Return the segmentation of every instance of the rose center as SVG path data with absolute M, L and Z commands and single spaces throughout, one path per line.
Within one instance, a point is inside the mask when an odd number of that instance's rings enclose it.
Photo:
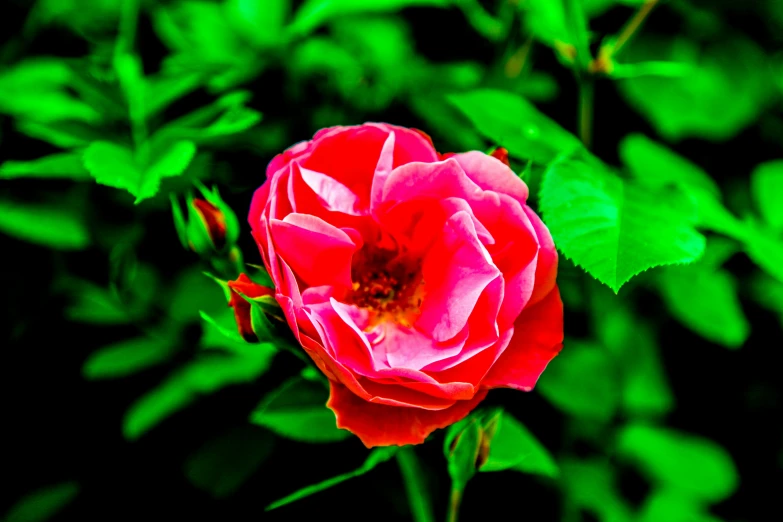
M 424 282 L 421 276 L 420 262 L 406 258 L 392 251 L 382 250 L 363 250 L 355 257 L 352 269 L 352 292 L 348 299 L 350 303 L 367 310 L 370 314 L 369 329 L 382 322 L 392 321 L 405 326 L 411 326 L 419 314 L 423 295 Z

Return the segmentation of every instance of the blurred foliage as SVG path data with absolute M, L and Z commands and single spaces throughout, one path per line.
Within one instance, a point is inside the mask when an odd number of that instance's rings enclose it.
M 88 380 L 82 400 L 106 395 L 110 405 L 63 407 L 89 413 L 79 440 L 96 441 L 90 432 L 118 434 L 120 452 L 147 452 L 160 439 L 167 449 L 154 457 L 161 476 L 168 458 L 192 490 L 218 500 L 219 518 L 245 490 L 257 515 L 294 503 L 323 511 L 305 498 L 328 489 L 342 506 L 341 518 L 365 520 L 367 513 L 349 508 L 390 494 L 395 507 L 406 494 L 411 505 L 372 516 L 429 522 L 447 506 L 462 503 L 468 520 L 514 505 L 526 520 L 674 522 L 776 520 L 777 497 L 756 492 L 759 485 L 774 484 L 783 449 L 780 425 L 753 433 L 742 419 L 780 417 L 780 381 L 753 375 L 779 369 L 783 305 L 783 1 L 668 0 L 14 0 L 0 53 L 0 221 L 7 280 L 8 354 L 34 354 L 29 368 L 12 366 L 11 395 L 27 380 L 51 395 L 68 394 L 61 384 Z M 505 147 L 562 254 L 558 279 L 566 309 L 566 343 L 531 395 L 492 393 L 484 406 L 443 433 L 443 455 L 389 447 L 366 452 L 351 434 L 336 428 L 324 379 L 302 354 L 268 298 L 249 299 L 256 343 L 246 343 L 237 331 L 225 282 L 246 271 L 258 283 L 270 285 L 243 220 L 250 198 L 272 156 L 324 126 L 354 124 L 379 120 L 423 129 L 441 152 Z M 28 474 L 6 493 L 5 520 L 92 519 L 107 473 L 70 465 L 44 474 L 24 462 Z M 492 470 L 531 493 L 505 495 L 489 487 Z M 150 499 L 113 496 L 108 501 L 149 506 L 169 495 L 146 490 Z M 48 359 L 64 362 L 39 382 L 35 377 Z M 94 456 L 121 476 L 130 459 L 114 461 Z M 26 423 L 11 420 L 16 440 L 27 440 Z M 383 462 L 396 457 L 405 485 Z M 194 431 L 187 415 L 208 419 Z M 78 480 L 55 484 L 65 471 Z M 156 469 L 135 472 L 146 481 Z M 210 403 L 234 416 L 215 414 Z

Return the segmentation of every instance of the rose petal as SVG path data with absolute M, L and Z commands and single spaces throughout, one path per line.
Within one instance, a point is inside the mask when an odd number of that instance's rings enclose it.
M 529 193 L 527 185 L 505 164 L 497 158 L 478 151 L 472 151 L 452 156 L 461 166 L 471 180 L 483 189 L 505 194 L 513 197 L 521 204 L 525 204 Z
M 445 341 L 453 337 L 464 328 L 480 296 L 489 283 L 502 275 L 497 267 L 493 264 L 488 252 L 478 239 L 470 216 L 465 212 L 460 211 L 449 218 L 444 226 L 442 235 L 424 259 L 422 270 L 425 286 L 425 296 L 421 308 L 421 314 L 416 323 L 416 327 L 431 335 L 435 341 Z
M 297 276 L 308 286 L 332 285 L 346 289 L 351 288 L 351 259 L 356 247 L 348 234 L 315 216 L 299 214 L 290 214 L 282 221 L 274 219 L 270 220 L 270 228 L 276 252 L 281 258 L 285 260 Z
M 479 391 L 472 400 L 458 401 L 448 409 L 433 411 L 416 408 L 398 407 L 375 404 L 365 401 L 340 384 L 330 381 L 330 397 L 326 405 L 335 413 L 338 428 L 347 429 L 359 437 L 366 447 L 414 444 L 421 444 L 434 430 L 446 427 L 462 419 L 484 399 L 486 391 Z
M 548 229 L 537 215 L 528 207 L 524 205 L 523 209 L 534 229 L 540 245 L 539 249 L 535 274 L 535 285 L 527 306 L 535 304 L 549 294 L 556 284 L 556 277 L 558 265 L 558 255 L 552 238 Z
M 561 351 L 563 338 L 563 307 L 557 286 L 535 306 L 524 309 L 514 325 L 514 335 L 509 345 L 498 359 L 482 382 L 482 386 L 487 388 L 506 387 L 526 391 L 530 391 L 547 365 Z

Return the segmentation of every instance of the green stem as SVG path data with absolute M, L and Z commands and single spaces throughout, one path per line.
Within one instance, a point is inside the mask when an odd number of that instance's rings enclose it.
M 609 56 L 610 57 L 618 53 L 638 30 L 652 10 L 658 2 L 658 0 L 647 0 L 622 29 L 611 49 Z
M 422 480 L 423 475 L 413 448 L 409 446 L 403 446 L 396 454 L 397 460 L 403 479 L 412 517 L 414 522 L 434 522 L 434 517 L 432 508 L 426 491 L 426 487 Z
M 463 490 L 452 486 L 452 492 L 451 490 L 449 505 L 447 517 L 447 522 L 458 522 L 458 515 L 463 493 Z
M 594 105 L 594 82 L 592 78 L 586 77 L 581 77 L 579 85 L 579 136 L 585 147 L 590 148 L 592 140 L 592 132 Z

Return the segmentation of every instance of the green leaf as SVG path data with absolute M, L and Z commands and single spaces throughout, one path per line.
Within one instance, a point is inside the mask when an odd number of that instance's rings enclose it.
M 123 424 L 123 432 L 126 438 L 133 440 L 138 438 L 167 417 L 190 404 L 200 396 L 213 393 L 227 386 L 251 382 L 267 371 L 276 352 L 274 345 L 264 343 L 252 345 L 253 350 L 248 350 L 241 354 L 235 353 L 205 353 L 168 377 L 164 382 L 137 400 L 126 413 Z
M 698 216 L 697 226 L 721 233 L 742 241 L 746 239 L 747 234 L 744 225 L 720 203 L 721 193 L 715 182 L 701 168 L 664 146 L 638 134 L 633 134 L 626 137 L 620 144 L 619 153 L 630 172 L 640 184 L 656 188 L 675 186 L 689 194 L 695 203 Z
M 104 347 L 91 354 L 84 363 L 82 367 L 82 372 L 85 378 L 89 380 L 118 378 L 133 374 L 166 361 L 174 355 L 177 344 L 176 340 L 166 335 L 161 337 L 141 337 L 125 340 Z
M 738 486 L 739 478 L 736 468 L 728 452 L 712 441 L 692 435 L 649 425 L 639 423 L 628 425 L 620 431 L 616 446 L 618 453 L 637 464 L 640 470 L 652 481 L 663 486 L 676 489 L 686 496 L 708 502 L 717 502 L 730 496 Z
M 763 225 L 752 220 L 748 220 L 744 223 L 746 227 L 745 246 L 745 250 L 749 257 L 760 267 L 768 273 L 783 282 L 783 237 L 775 232 L 770 230 Z
M 49 179 L 60 179 L 85 180 L 90 179 L 90 174 L 84 167 L 81 154 L 77 153 L 59 153 L 29 161 L 6 161 L 0 165 L 0 179 L 28 178 Z
M 93 124 L 100 122 L 102 118 L 99 112 L 70 93 L 68 89 L 73 86 L 73 72 L 63 59 L 51 57 L 36 57 L 4 69 L 0 74 L 0 113 L 9 114 L 17 118 L 39 122 L 52 122 L 68 120 L 80 121 Z
M 506 148 L 511 155 L 523 160 L 530 159 L 537 163 L 547 164 L 559 156 L 583 150 L 581 142 L 576 138 L 540 112 L 524 98 L 508 92 L 484 89 L 449 95 L 446 99 L 466 115 L 480 133 L 497 144 Z
M 652 267 L 692 262 L 702 255 L 706 239 L 694 229 L 694 210 L 691 201 L 678 191 L 653 191 L 617 177 L 598 165 L 579 161 L 569 160 L 556 162 L 546 172 L 540 191 L 540 207 L 557 246 L 565 255 L 615 292 L 633 276 Z
M 640 510 L 639 522 L 657 522 L 661 521 L 672 522 L 721 522 L 707 513 L 701 502 L 679 492 L 668 489 L 662 489 L 657 491 L 653 491 L 646 499 Z
M 199 311 L 200 315 L 204 322 L 208 324 L 228 340 L 234 343 L 240 343 L 244 344 L 246 343 L 236 328 L 236 324 L 233 322 L 233 328 L 227 324 L 223 324 L 211 317 L 204 311 Z M 232 317 L 232 323 L 233 321 L 233 315 Z
M 569 459 L 561 462 L 561 466 L 564 488 L 568 499 L 573 505 L 596 515 L 601 522 L 630 522 L 634 520 L 631 508 L 617 492 L 613 468 L 608 462 L 596 459 L 578 461 Z M 578 520 L 582 520 L 581 516 Z
M 690 40 L 641 34 L 625 50 L 629 63 L 657 60 L 676 62 L 692 68 L 688 74 L 675 77 L 643 76 L 619 81 L 620 91 L 629 103 L 645 116 L 661 135 L 668 140 L 679 140 L 689 137 L 697 137 L 718 141 L 727 140 L 753 122 L 764 109 L 770 99 L 771 87 L 767 72 L 767 59 L 761 49 L 749 39 L 722 39 L 706 49 L 700 49 L 700 45 Z
M 24 241 L 59 250 L 81 250 L 87 248 L 91 242 L 90 235 L 84 220 L 72 210 L 38 204 L 32 205 L 0 200 L 0 232 Z
M 657 416 L 668 412 L 674 407 L 674 396 L 668 385 L 655 337 L 655 331 L 640 318 L 631 313 L 627 304 L 619 299 L 606 288 L 596 283 L 591 308 L 597 336 L 601 342 L 615 358 L 621 373 L 621 407 L 628 416 Z
M 152 161 L 147 165 L 140 165 L 136 160 L 132 151 L 121 145 L 103 141 L 91 143 L 84 153 L 84 165 L 98 183 L 126 190 L 136 197 L 135 204 L 154 195 L 158 192 L 162 178 L 181 175 L 190 163 L 196 152 L 195 143 L 188 141 L 179 141 L 162 146 L 154 152 Z
M 227 300 L 221 290 L 211 281 L 197 268 L 189 268 L 182 271 L 167 295 L 171 298 L 167 304 L 169 315 L 174 321 L 183 323 L 200 321 L 201 312 L 214 316 L 225 313 L 230 313 L 231 309 L 227 307 Z
M 328 443 L 343 440 L 350 436 L 350 432 L 336 428 L 335 414 L 326 405 L 329 393 L 322 383 L 310 381 L 299 377 L 293 377 L 276 390 L 267 395 L 250 416 L 250 421 L 265 427 L 279 435 L 296 441 L 312 443 Z
M 199 143 L 209 142 L 213 140 L 247 131 L 258 123 L 262 117 L 260 113 L 244 106 L 250 100 L 251 94 L 247 91 L 236 91 L 224 95 L 213 103 L 198 109 L 176 120 L 170 122 L 159 130 L 154 137 L 155 142 L 176 139 L 184 139 Z
M 759 272 L 751 281 L 751 289 L 754 299 L 763 306 L 778 314 L 781 325 L 783 325 L 783 282 L 765 274 Z
M 152 117 L 164 110 L 171 104 L 198 88 L 203 83 L 203 76 L 200 72 L 184 71 L 147 77 L 145 82 L 144 97 L 142 105 L 143 109 L 143 117 L 147 119 Z
M 617 370 L 613 361 L 604 350 L 597 346 L 583 342 L 567 340 L 563 352 L 551 362 L 537 384 L 537 388 L 544 397 L 566 413 L 582 418 L 592 419 L 605 422 L 612 418 L 618 406 L 620 398 L 620 389 L 617 377 Z
M 98 130 L 82 122 L 74 121 L 48 122 L 39 122 L 31 120 L 18 120 L 16 123 L 16 129 L 21 133 L 36 139 L 44 141 L 60 148 L 71 149 L 76 148 L 87 147 L 91 142 L 99 140 L 105 135 Z
M 237 33 L 241 35 L 243 39 L 259 47 L 270 47 L 282 43 L 283 39 L 283 28 L 290 11 L 290 0 L 227 0 L 224 5 L 227 19 Z
M 779 230 L 783 229 L 783 206 L 780 199 L 783 194 L 783 159 L 760 164 L 756 167 L 751 175 L 751 191 L 757 207 L 761 215 L 772 228 Z
M 734 277 L 727 271 L 706 266 L 700 262 L 690 266 L 678 267 L 669 267 L 662 272 L 659 286 L 663 298 L 671 314 L 683 324 L 706 339 L 730 348 L 738 348 L 744 344 L 750 332 L 750 325 L 743 312 L 737 293 L 737 283 Z
M 489 452 L 486 461 L 479 467 L 479 471 L 485 472 L 492 471 L 500 471 L 509 469 L 556 478 L 559 474 L 559 470 L 554 460 L 545 447 L 520 423 L 512 416 L 505 412 L 500 412 L 498 420 L 498 424 L 489 442 Z
M 9 510 L 4 518 L 4 522 L 42 522 L 48 520 L 73 500 L 79 492 L 79 485 L 75 482 L 65 482 L 49 487 L 40 489 L 27 495 L 15 503 Z
M 717 199 L 720 199 L 720 190 L 714 180 L 701 168 L 662 145 L 641 134 L 629 134 L 621 141 L 619 147 L 619 155 L 622 161 L 635 177 L 645 184 L 654 187 L 661 187 L 672 185 L 685 189 L 702 191 Z
M 230 430 L 207 442 L 188 458 L 184 466 L 185 474 L 193 485 L 219 499 L 231 495 L 256 472 L 261 464 L 270 454 L 274 446 L 274 437 L 269 433 L 251 426 L 242 426 Z
M 330 479 L 321 482 L 301 489 L 273 503 L 266 507 L 266 511 L 270 511 L 324 490 L 328 489 L 349 479 L 363 475 L 373 469 L 379 464 L 388 461 L 394 456 L 398 449 L 394 446 L 376 448 L 371 452 L 361 467 L 353 471 L 339 475 Z
M 378 12 L 394 12 L 407 7 L 418 6 L 447 7 L 453 0 L 376 0 L 369 2 L 362 0 L 307 0 L 296 12 L 288 30 L 292 35 L 303 36 L 311 32 L 328 21 L 359 13 Z

